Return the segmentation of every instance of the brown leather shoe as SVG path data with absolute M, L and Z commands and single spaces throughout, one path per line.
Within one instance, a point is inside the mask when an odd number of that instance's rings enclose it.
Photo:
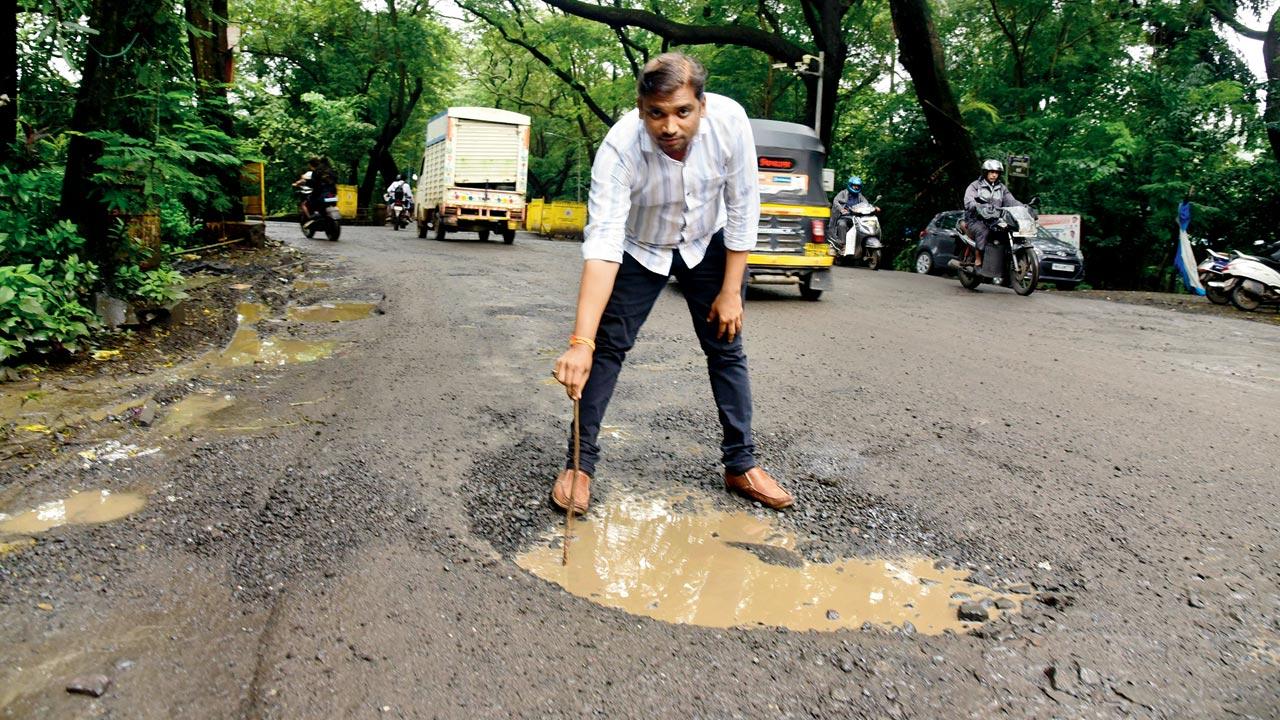
M 794 504 L 794 498 L 788 493 L 765 471 L 758 466 L 748 470 L 745 474 L 737 475 L 726 472 L 725 477 L 726 488 L 743 496 L 776 510 L 787 508 Z
M 563 510 L 568 510 L 570 499 L 570 479 L 574 471 L 568 468 L 561 471 L 554 483 L 551 494 L 552 501 Z M 574 488 L 574 508 L 577 514 L 581 515 L 586 513 L 589 502 L 591 476 L 579 470 L 577 482 Z

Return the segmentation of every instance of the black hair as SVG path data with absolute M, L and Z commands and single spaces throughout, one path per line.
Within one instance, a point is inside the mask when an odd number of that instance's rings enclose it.
M 668 52 L 653 58 L 644 65 L 637 83 L 637 93 L 639 98 L 665 97 L 686 86 L 690 89 L 699 100 L 703 100 L 706 77 L 706 69 L 695 58 L 679 52 Z

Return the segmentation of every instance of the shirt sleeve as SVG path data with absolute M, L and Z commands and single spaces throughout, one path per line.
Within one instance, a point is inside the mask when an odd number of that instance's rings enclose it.
M 977 187 L 976 183 L 971 183 L 966 189 L 963 201 L 963 206 L 965 210 L 974 210 L 977 206 L 976 200 L 977 192 Z
M 730 115 L 731 120 L 727 125 L 730 136 L 729 146 L 730 154 L 726 167 L 725 197 L 726 223 L 724 230 L 724 242 L 726 249 L 733 251 L 745 251 L 753 249 L 757 241 L 760 210 L 759 179 L 756 150 L 752 130 L 744 110 L 735 104 Z
M 592 168 L 588 207 L 589 222 L 584 229 L 584 239 L 582 250 L 584 260 L 598 259 L 616 263 L 623 261 L 626 224 L 631 206 L 631 171 L 613 143 L 606 140 L 597 152 Z

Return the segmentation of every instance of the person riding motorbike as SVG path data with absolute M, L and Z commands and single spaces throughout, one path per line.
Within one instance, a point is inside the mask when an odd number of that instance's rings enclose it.
M 333 165 L 329 164 L 329 158 L 313 158 L 307 161 L 308 172 L 302 173 L 302 177 L 293 182 L 294 186 L 310 191 L 302 202 L 302 215 L 308 219 L 301 227 L 308 227 L 316 218 L 316 213 L 324 213 L 324 201 L 326 196 L 338 195 L 338 174 L 333 172 Z
M 387 187 L 384 198 L 389 203 L 393 202 L 398 200 L 404 204 L 406 208 L 412 210 L 413 191 L 408 181 L 408 173 L 398 176 L 396 180 Z
M 1000 180 L 1004 170 L 1003 163 L 994 159 L 987 159 L 982 164 L 982 175 L 969 185 L 964 194 L 963 205 L 969 234 L 974 241 L 976 250 L 974 265 L 980 275 L 988 234 L 1000 216 L 999 208 L 1022 205 Z
M 846 188 L 838 192 L 833 199 L 828 227 L 828 236 L 835 239 L 836 244 L 843 248 L 844 236 L 849 227 L 847 220 L 853 207 L 863 202 L 870 202 L 862 193 L 863 182 L 861 178 L 855 175 L 850 177 L 847 182 Z M 879 212 L 880 208 L 876 206 L 875 211 Z M 847 221 L 842 223 L 842 219 Z
M 301 174 L 299 178 L 292 183 L 292 186 L 300 191 L 305 193 L 299 205 L 300 212 L 304 218 L 310 218 L 310 213 L 308 208 L 307 201 L 310 195 L 311 185 L 311 181 L 315 170 L 319 163 L 319 158 L 310 158 L 307 163 L 307 169 Z

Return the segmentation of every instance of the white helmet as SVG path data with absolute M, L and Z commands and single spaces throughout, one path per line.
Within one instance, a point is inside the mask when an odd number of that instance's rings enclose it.
M 1004 172 L 1003 164 L 999 160 L 989 159 L 982 162 L 982 170 L 984 173 L 992 171 L 1000 173 Z

